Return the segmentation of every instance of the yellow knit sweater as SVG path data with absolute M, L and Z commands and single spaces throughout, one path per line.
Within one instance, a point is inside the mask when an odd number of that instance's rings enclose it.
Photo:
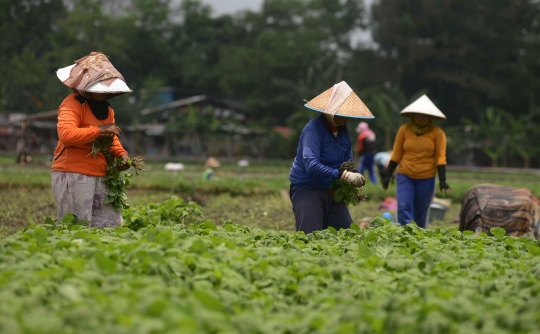
M 428 132 L 420 136 L 418 136 L 412 132 L 407 124 L 400 127 L 396 136 L 391 159 L 399 164 L 399 168 L 398 172 L 415 179 L 430 178 L 435 176 L 439 165 L 446 165 L 446 136 L 442 129 L 434 125 Z

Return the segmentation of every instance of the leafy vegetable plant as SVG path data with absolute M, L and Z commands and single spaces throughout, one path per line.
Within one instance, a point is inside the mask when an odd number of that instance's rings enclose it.
M 421 334 L 444 333 L 540 333 L 539 291 L 540 249 L 538 240 L 503 236 L 503 230 L 492 229 L 493 237 L 446 227 L 430 230 L 422 229 L 413 223 L 402 227 L 391 224 L 381 217 L 375 217 L 368 228 L 328 229 L 307 234 L 242 226 L 229 220 L 216 224 L 204 220 L 199 206 L 173 198 L 165 202 L 133 207 L 124 211 L 125 226 L 112 228 L 87 228 L 73 215 L 64 217 L 57 225 L 51 218 L 42 224 L 27 227 L 21 232 L 0 239 L 0 333 L 273 333 L 324 334 L 331 333 L 410 333 Z
M 112 157 L 109 152 L 109 149 L 112 145 L 114 136 L 108 135 L 102 135 L 92 142 L 91 154 L 95 157 L 100 153 L 104 154 L 107 164 L 107 174 L 103 179 L 107 186 L 107 197 L 103 203 L 106 204 L 111 203 L 114 207 L 116 211 L 120 212 L 124 209 L 131 207 L 127 202 L 127 194 L 126 189 L 129 185 L 130 181 L 128 180 L 132 177 L 133 173 L 129 172 L 124 172 L 119 169 L 122 164 L 122 159 Z M 133 167 L 137 176 L 142 171 L 145 164 L 143 158 L 139 156 L 127 160 L 126 164 L 130 167 Z
M 367 196 L 363 193 L 363 187 L 356 187 L 349 183 L 339 179 L 332 182 L 331 187 L 333 191 L 333 195 L 335 203 L 339 203 L 343 201 L 348 205 L 357 205 L 362 201 L 366 200 Z M 339 169 L 340 173 L 342 173 L 346 170 L 350 171 L 355 170 L 357 166 L 356 162 L 350 160 L 343 163 L 342 164 Z

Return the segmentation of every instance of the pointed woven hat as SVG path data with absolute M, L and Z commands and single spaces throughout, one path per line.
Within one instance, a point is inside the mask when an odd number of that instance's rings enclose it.
M 352 90 L 345 81 L 342 81 L 317 96 L 305 104 L 304 106 L 310 109 L 327 114 L 351 118 L 365 118 L 369 119 L 374 118 L 373 114 L 356 94 Z
M 400 114 L 404 116 L 410 116 L 410 114 L 423 114 L 431 116 L 440 119 L 446 119 L 446 117 L 435 105 L 425 94 L 419 98 L 411 104 L 402 110 Z
M 63 84 L 72 89 L 92 93 L 121 94 L 131 92 L 131 90 L 127 85 L 123 77 L 114 67 L 109 60 L 107 56 L 99 52 L 92 52 L 87 56 L 75 61 L 75 64 L 57 70 L 57 76 Z
M 206 167 L 215 168 L 219 167 L 220 166 L 220 162 L 216 159 L 215 158 L 210 156 L 206 161 L 205 164 Z

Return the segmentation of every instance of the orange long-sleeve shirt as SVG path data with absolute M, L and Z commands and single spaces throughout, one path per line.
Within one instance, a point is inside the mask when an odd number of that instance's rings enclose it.
M 106 176 L 106 162 L 103 154 L 98 154 L 95 158 L 89 154 L 91 151 L 91 142 L 99 136 L 99 131 L 98 126 L 103 124 L 114 123 L 114 111 L 110 106 L 107 119 L 102 120 L 98 120 L 93 114 L 88 103 L 82 103 L 75 98 L 79 95 L 73 92 L 64 99 L 59 108 L 57 129 L 59 140 L 54 155 L 52 166 L 52 171 L 72 172 L 92 176 Z M 113 145 L 110 149 L 112 157 L 118 157 L 127 153 L 115 135 Z
M 420 136 L 418 136 L 412 132 L 407 124 L 400 126 L 395 139 L 391 160 L 399 163 L 399 168 L 398 172 L 415 179 L 430 178 L 435 176 L 439 165 L 446 165 L 446 137 L 444 131 L 438 127 L 433 125 L 430 131 Z

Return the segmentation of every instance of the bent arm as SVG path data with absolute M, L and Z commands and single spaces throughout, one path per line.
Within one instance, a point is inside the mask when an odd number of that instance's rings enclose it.
M 60 105 L 59 111 L 57 129 L 59 140 L 61 143 L 67 146 L 78 146 L 90 143 L 99 136 L 99 128 L 94 126 L 85 128 L 80 128 L 82 112 L 70 106 Z
M 113 142 L 113 143 L 109 151 L 110 151 L 111 155 L 116 158 L 119 157 L 124 154 L 128 155 L 128 152 L 124 149 L 119 140 L 117 136 L 115 136 Z
M 320 162 L 321 144 L 320 139 L 318 135 L 315 131 L 308 131 L 305 135 L 303 142 L 303 159 L 306 170 L 309 175 L 316 178 L 326 181 L 330 181 L 330 182 L 339 178 L 339 173 L 338 169 L 331 168 L 325 165 Z

